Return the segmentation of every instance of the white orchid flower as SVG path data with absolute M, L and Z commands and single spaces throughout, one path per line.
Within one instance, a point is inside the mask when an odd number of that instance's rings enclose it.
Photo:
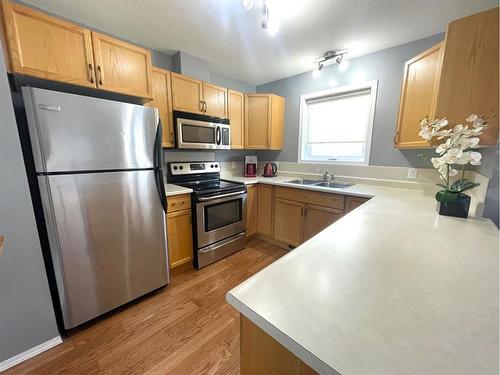
M 466 121 L 468 122 L 472 122 L 471 123 L 475 121 L 478 117 L 476 114 L 471 114 L 467 117 Z
M 478 152 L 471 151 L 470 154 L 470 164 L 473 165 L 480 165 L 481 163 L 482 155 Z
M 458 175 L 458 171 L 456 169 L 450 168 L 448 172 L 448 173 L 450 177 Z
M 471 157 L 470 152 L 464 152 L 461 156 L 461 157 L 456 160 L 455 164 L 462 165 L 468 164 L 471 159 Z

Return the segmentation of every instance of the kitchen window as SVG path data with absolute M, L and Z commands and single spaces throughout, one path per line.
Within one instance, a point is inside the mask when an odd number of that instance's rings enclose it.
M 300 115 L 299 162 L 317 162 L 337 164 L 368 164 L 369 159 L 377 89 L 377 81 L 371 81 L 361 84 L 348 86 L 302 95 L 300 99 Z

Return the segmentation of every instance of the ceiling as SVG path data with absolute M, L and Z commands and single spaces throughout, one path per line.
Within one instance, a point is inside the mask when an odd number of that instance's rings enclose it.
M 241 0 L 28 0 L 23 1 L 69 19 L 148 47 L 172 54 L 180 50 L 209 61 L 211 70 L 251 84 L 257 85 L 313 69 L 312 59 L 330 49 L 349 48 L 350 58 L 443 32 L 448 21 L 499 5 L 497 0 L 288 0 L 273 0 L 280 20 L 280 31 L 273 37 L 260 27 L 262 17 L 262 0 L 256 0 L 252 10 L 245 10 Z

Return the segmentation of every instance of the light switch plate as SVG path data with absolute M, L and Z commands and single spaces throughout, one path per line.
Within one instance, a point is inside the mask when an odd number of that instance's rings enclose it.
M 409 167 L 408 172 L 407 178 L 410 179 L 416 179 L 417 177 L 417 169 L 415 168 L 410 168 Z

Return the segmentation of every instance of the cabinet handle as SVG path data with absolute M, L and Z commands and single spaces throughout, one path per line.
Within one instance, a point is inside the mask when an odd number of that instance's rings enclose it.
M 99 86 L 100 84 L 102 87 L 103 82 L 102 81 L 102 73 L 101 68 L 98 64 L 97 69 Z
M 396 140 L 399 133 L 399 129 L 398 128 L 394 135 L 393 139 L 394 145 L 397 145 L 397 141 Z
M 93 67 L 91 63 L 88 64 L 88 65 L 90 77 L 90 81 L 93 85 L 94 81 Z
M 203 112 L 203 102 L 204 101 L 200 100 L 200 111 Z
M 206 114 L 207 110 L 207 104 L 205 100 L 204 102 L 204 111 Z
M 304 211 L 304 217 L 307 217 L 307 212 L 308 206 L 305 206 Z

